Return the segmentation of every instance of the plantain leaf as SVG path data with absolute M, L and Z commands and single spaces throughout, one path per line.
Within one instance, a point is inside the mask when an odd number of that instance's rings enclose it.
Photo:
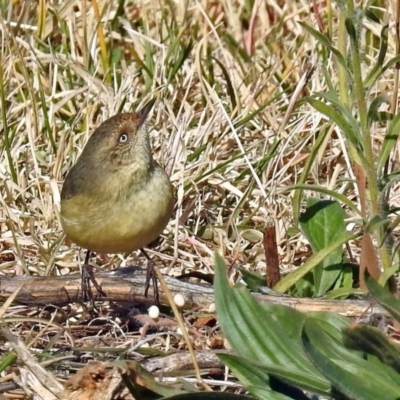
M 343 341 L 345 346 L 353 350 L 356 350 L 376 356 L 381 362 L 390 367 L 399 374 L 400 372 L 400 346 L 388 339 L 384 333 L 375 327 L 363 324 L 353 324 L 343 330 Z
M 365 400 L 371 400 L 382 399 L 383 393 L 385 400 L 397 400 L 400 392 L 400 376 L 394 370 L 377 360 L 365 360 L 362 353 L 352 351 L 344 347 L 340 337 L 341 333 L 339 329 L 333 334 L 334 327 L 325 323 L 312 318 L 308 318 L 305 323 L 303 334 L 303 342 L 307 353 L 321 372 L 325 375 L 340 392 L 352 399 Z
M 313 198 L 308 198 L 306 210 L 299 219 L 301 229 L 311 246 L 314 253 L 321 251 L 335 240 L 345 234 L 346 230 L 344 220 L 344 212 L 338 202 L 329 200 L 321 200 Z M 313 270 L 314 295 L 318 297 L 325 295 L 331 289 L 342 272 L 343 250 L 339 247 L 329 253 Z
M 343 236 L 339 238 L 334 241 L 328 246 L 322 250 L 317 253 L 312 255 L 304 264 L 289 274 L 285 276 L 282 280 L 275 285 L 274 289 L 283 293 L 285 292 L 292 286 L 297 282 L 306 274 L 314 268 L 322 261 L 333 251 L 337 248 L 343 245 L 343 244 L 360 236 L 362 234 L 358 233 L 354 234 L 347 231 Z

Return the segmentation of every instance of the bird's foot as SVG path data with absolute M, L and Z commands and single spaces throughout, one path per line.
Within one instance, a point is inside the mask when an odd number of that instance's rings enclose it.
M 160 305 L 157 276 L 156 277 L 155 268 L 156 266 L 154 261 L 150 258 L 146 252 L 142 249 L 143 254 L 144 254 L 147 259 L 146 275 L 145 286 L 145 290 L 144 294 L 146 298 L 147 297 L 149 288 L 150 288 L 150 281 L 152 281 L 153 285 L 153 291 L 155 304 L 158 306 Z
M 81 293 L 84 301 L 90 301 L 93 303 L 94 299 L 93 292 L 92 293 L 91 282 L 96 289 L 99 295 L 106 298 L 106 294 L 96 280 L 94 276 L 93 270 L 94 268 L 90 264 L 86 263 L 82 266 L 81 291 Z

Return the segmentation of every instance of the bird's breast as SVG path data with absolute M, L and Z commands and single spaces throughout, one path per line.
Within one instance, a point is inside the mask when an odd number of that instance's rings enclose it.
M 103 187 L 101 196 L 93 196 L 93 193 L 76 195 L 68 199 L 62 199 L 61 206 L 61 220 L 64 230 L 71 240 L 83 247 L 96 252 L 105 253 L 118 253 L 129 252 L 144 247 L 157 238 L 163 231 L 171 217 L 174 203 L 173 188 L 164 170 L 157 165 L 150 177 L 144 185 L 130 185 L 122 189 L 116 185 L 110 185 L 109 193 L 103 193 L 107 190 Z

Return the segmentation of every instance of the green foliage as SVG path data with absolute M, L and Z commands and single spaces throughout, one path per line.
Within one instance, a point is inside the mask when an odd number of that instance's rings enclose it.
M 289 274 L 284 277 L 279 283 L 275 285 L 274 289 L 281 292 L 285 292 L 291 288 L 294 285 L 300 282 L 303 277 L 323 262 L 330 254 L 343 246 L 343 244 L 358 237 L 360 233 L 353 234 L 349 232 L 345 232 L 344 234 L 332 241 L 325 247 L 321 250 L 311 256 L 305 263 Z
M 332 387 L 350 398 L 365 399 L 377 399 L 385 392 L 385 399 L 397 399 L 400 388 L 400 376 L 389 366 L 377 360 L 372 357 L 364 358 L 363 353 L 352 351 L 345 347 L 343 340 L 339 337 L 332 337 L 332 332 L 335 328 L 331 326 L 325 326 L 310 319 L 305 322 L 303 333 L 303 340 L 305 351 L 322 374 L 330 380 Z M 335 332 L 340 333 L 339 329 Z
M 382 307 L 388 311 L 397 322 L 400 322 L 400 301 L 395 298 L 391 293 L 386 290 L 373 279 L 369 275 L 366 278 L 366 284 L 368 289 L 370 293 L 379 303 Z
M 339 130 L 346 143 L 351 164 L 354 168 L 356 192 L 360 193 L 360 198 L 355 201 L 334 190 L 328 189 L 318 184 L 306 184 L 312 164 L 316 162 L 320 146 L 334 130 L 324 127 L 311 152 L 297 185 L 291 187 L 287 190 L 296 190 L 293 203 L 294 217 L 312 247 L 314 254 L 319 254 L 345 233 L 344 212 L 327 209 L 317 217 L 308 217 L 309 223 L 304 225 L 304 217 L 310 213 L 310 204 L 307 205 L 306 213 L 300 216 L 302 194 L 306 190 L 322 193 L 346 206 L 352 214 L 362 217 L 355 223 L 355 231 L 374 235 L 378 245 L 369 252 L 376 253 L 384 271 L 384 281 L 389 280 L 398 269 L 392 266 L 393 241 L 389 234 L 400 222 L 400 218 L 396 218 L 391 224 L 388 219 L 389 213 L 385 203 L 392 185 L 399 180 L 399 174 L 389 172 L 388 160 L 398 140 L 400 129 L 400 115 L 395 115 L 389 111 L 381 112 L 379 108 L 391 105 L 398 94 L 394 93 L 391 101 L 386 93 L 380 93 L 375 84 L 383 79 L 385 72 L 399 61 L 398 56 L 386 61 L 388 45 L 388 26 L 382 23 L 380 17 L 370 3 L 355 9 L 352 1 L 341 4 L 338 23 L 339 28 L 337 46 L 330 37 L 305 24 L 301 25 L 324 50 L 322 58 L 329 54 L 335 59 L 337 72 L 339 79 L 336 87 L 327 71 L 323 68 L 328 90 L 305 97 L 304 100 L 329 120 L 328 124 Z M 312 274 L 304 274 L 304 265 L 299 268 L 302 272 L 296 271 L 285 277 L 285 282 L 278 284 L 274 289 L 287 291 L 291 285 L 296 286 L 291 292 L 300 295 L 325 295 L 337 284 L 335 289 L 344 293 L 340 285 L 344 281 L 341 248 L 337 247 L 330 252 L 326 252 L 322 262 L 311 266 Z M 366 18 L 381 26 L 381 40 L 363 42 L 364 22 Z M 380 128 L 387 131 L 377 157 L 372 150 L 373 132 L 378 122 Z M 370 51 L 377 52 L 377 58 L 373 65 L 369 65 L 364 53 Z M 359 176 L 359 169 L 365 176 L 365 182 Z M 371 99 L 372 88 L 376 96 Z M 337 203 L 334 208 L 341 209 Z M 323 207 L 321 201 L 317 207 Z M 364 77 L 361 71 L 366 71 Z M 320 229 L 323 223 L 325 229 Z M 349 236 L 346 241 L 353 239 Z
M 205 393 L 201 392 L 203 393 L 198 393 L 182 394 L 171 397 L 165 397 L 165 399 L 172 400 L 203 400 L 201 399 L 210 400 L 251 400 L 252 397 L 245 396 L 229 393 L 225 393 L 211 392 Z M 280 398 L 276 397 L 276 400 L 281 400 Z M 274 400 L 271 396 L 269 399 Z
M 351 324 L 347 319 L 331 313 L 318 312 L 305 314 L 288 307 L 271 303 L 259 304 L 244 287 L 231 288 L 226 277 L 226 266 L 217 254 L 215 261 L 215 296 L 218 319 L 226 337 L 235 352 L 235 355 L 220 354 L 220 358 L 256 399 L 310 399 L 313 395 L 340 400 L 348 399 L 369 400 L 381 398 L 384 392 L 385 400 L 396 400 L 400 391 L 400 348 L 376 328 L 365 325 Z M 366 276 L 366 282 L 376 300 L 397 317 L 400 309 L 400 302 L 370 277 Z
M 307 202 L 307 208 L 300 218 L 300 226 L 303 233 L 309 242 L 315 254 L 331 244 L 335 240 L 342 237 L 346 232 L 344 220 L 344 212 L 338 202 L 330 201 L 320 201 L 310 198 Z M 314 295 L 319 296 L 325 295 L 332 287 L 341 274 L 343 267 L 343 258 L 342 249 L 339 247 L 328 254 L 321 263 L 314 268 L 312 272 L 313 276 L 313 286 L 315 291 Z

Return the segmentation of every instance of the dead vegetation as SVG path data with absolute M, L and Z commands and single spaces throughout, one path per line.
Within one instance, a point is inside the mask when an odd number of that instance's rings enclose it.
M 322 66 L 316 54 L 318 44 L 297 22 L 304 22 L 315 27 L 325 3 L 302 1 L 149 1 L 84 1 L 0 1 L 1 62 L 0 67 L 0 146 L 0 200 L 0 266 L 2 275 L 60 276 L 77 273 L 83 258 L 81 250 L 64 238 L 59 220 L 60 188 L 65 174 L 76 160 L 93 130 L 105 119 L 119 112 L 135 110 L 154 96 L 158 100 L 149 121 L 153 150 L 159 163 L 165 166 L 176 189 L 176 204 L 174 215 L 157 246 L 148 251 L 160 267 L 171 275 L 195 271 L 213 274 L 213 252 L 218 251 L 227 262 L 232 282 L 239 277 L 233 266 L 265 272 L 263 236 L 266 225 L 275 225 L 282 274 L 293 270 L 309 256 L 309 248 L 297 230 L 292 229 L 292 195 L 283 190 L 296 183 L 325 118 L 305 103 L 292 103 L 294 90 L 300 90 L 298 98 L 325 88 L 323 71 L 331 71 L 331 58 Z M 9 335 L 0 342 L 3 355 L 10 349 L 10 344 L 26 350 L 26 357 L 4 371 L 0 383 L 0 391 L 24 397 L 57 398 L 62 383 L 90 361 L 105 362 L 114 360 L 123 352 L 126 359 L 141 361 L 144 354 L 159 354 L 187 348 L 174 326 L 143 336 L 143 309 L 101 302 L 96 310 L 72 302 L 67 305 L 50 304 L 45 307 L 5 303 L 1 311 L 2 323 Z M 346 146 L 339 131 L 334 130 L 321 149 L 309 179 L 352 198 L 355 189 Z M 212 314 L 203 309 L 183 313 L 195 347 L 199 350 L 221 348 L 223 341 Z M 119 255 L 93 258 L 92 262 L 106 270 L 145 262 L 137 253 L 126 257 Z M 67 390 L 76 390 L 82 381 L 68 380 Z M 39 365 L 53 386 L 37 376 Z M 398 206 L 398 191 L 394 188 L 391 203 Z M 100 372 L 114 380 L 115 370 L 105 371 Z M 388 53 L 395 54 L 394 43 L 389 39 Z M 302 78 L 313 70 L 306 85 L 301 86 Z M 377 129 L 375 140 L 378 146 L 382 140 Z M 364 55 L 368 60 L 378 57 L 375 53 Z M 389 72 L 385 85 L 392 85 Z M 219 364 L 216 375 L 224 376 Z M 397 163 L 397 152 L 391 162 Z

